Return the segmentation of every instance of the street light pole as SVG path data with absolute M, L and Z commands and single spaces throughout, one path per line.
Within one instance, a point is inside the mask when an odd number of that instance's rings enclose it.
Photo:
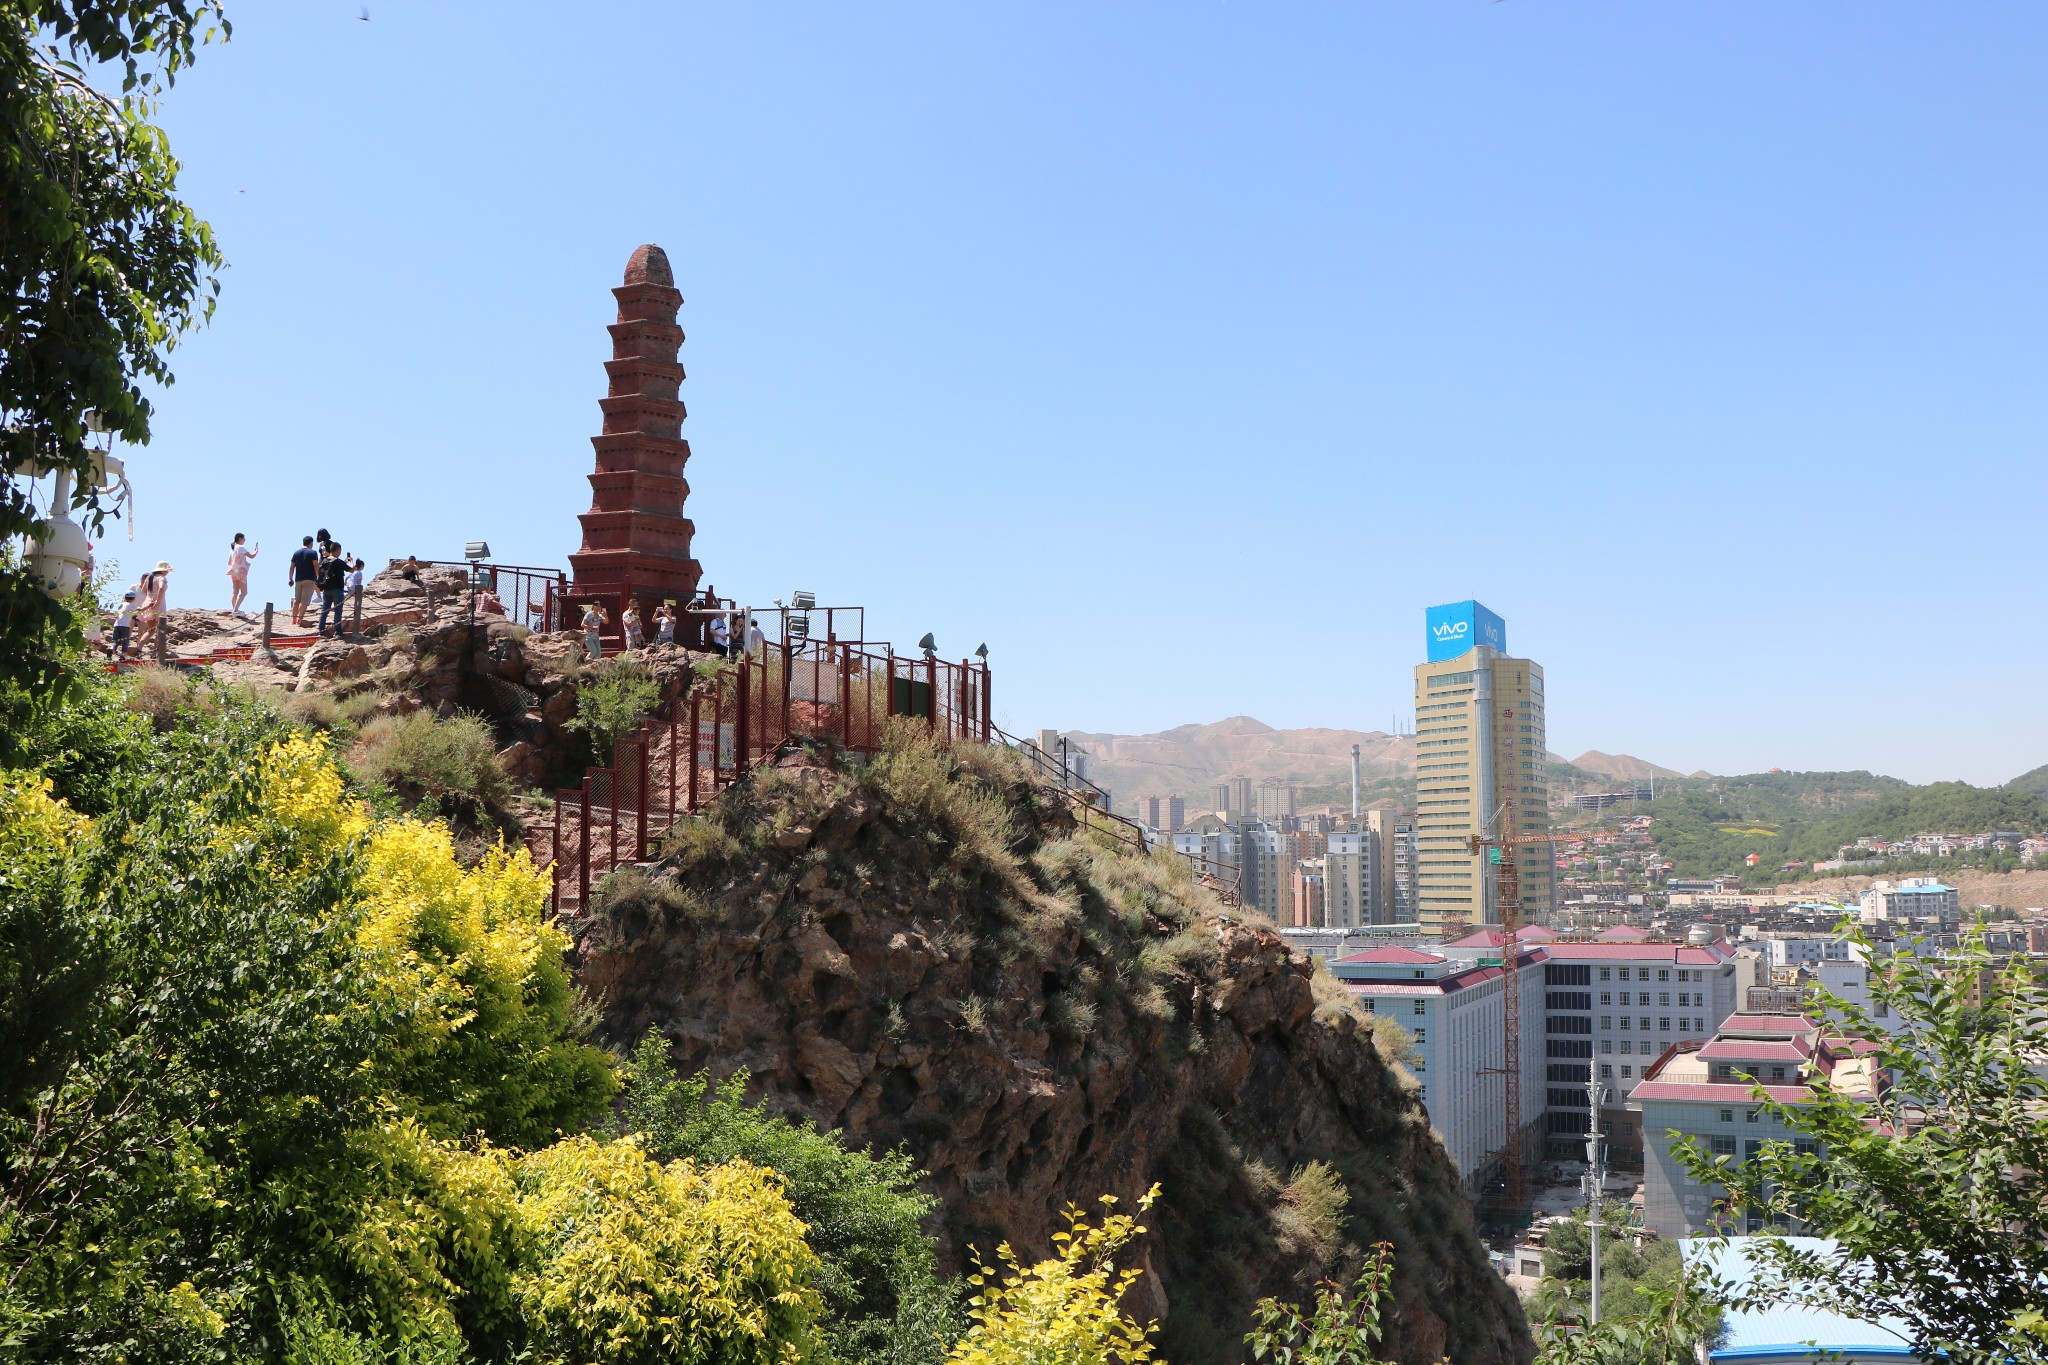
M 1594 1326 L 1600 1322 L 1601 1218 L 1601 1209 L 1604 1184 L 1604 1142 L 1600 1125 L 1601 1109 L 1606 1089 L 1595 1076 L 1590 1076 L 1587 1085 L 1589 1100 L 1589 1132 L 1586 1147 L 1588 1165 L 1590 1260 L 1590 1320 Z

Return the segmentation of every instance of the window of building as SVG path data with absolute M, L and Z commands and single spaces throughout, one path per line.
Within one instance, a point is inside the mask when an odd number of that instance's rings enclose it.
M 1638 1004 L 1647 1007 L 1651 1002 L 1649 992 L 1638 992 Z
M 1613 1065 L 1604 1063 L 1600 1065 L 1600 1074 L 1603 1079 L 1611 1079 L 1613 1076 Z
M 1600 1045 L 1600 1051 L 1604 1054 L 1612 1054 L 1614 1047 L 1613 1040 L 1609 1039 L 1602 1039 Z
M 1624 1064 L 1621 1068 L 1621 1072 L 1622 1078 L 1627 1079 L 1632 1078 L 1633 1074 L 1633 1069 L 1631 1065 Z
M 1734 1120 L 1734 1113 L 1732 1109 L 1724 1108 L 1719 1111 L 1719 1121 L 1725 1123 L 1732 1123 Z
M 1670 992 L 1664 991 L 1658 993 L 1658 1005 L 1668 1007 L 1671 1003 Z
M 1819 1156 L 1819 1144 L 1816 1140 L 1803 1138 L 1794 1140 L 1795 1153 L 1804 1156 Z
M 1786 1079 L 1786 1067 L 1782 1065 L 1773 1065 L 1771 1069 L 1772 1079 L 1780 1081 Z
M 1419 1044 L 1426 1042 L 1426 1028 L 1416 1028 L 1414 1031 L 1414 1041 Z
M 1600 1016 L 1599 1027 L 1602 1031 L 1611 1030 L 1612 1022 L 1612 1016 Z
M 1605 981 L 1610 979 L 1611 968 L 1606 967 L 1599 968 L 1599 976 L 1601 980 Z
M 1363 1005 L 1366 1012 L 1376 1012 L 1375 1007 L 1376 1002 L 1373 998 L 1368 997 L 1363 999 Z
M 1650 1028 L 1650 1021 L 1648 1017 L 1638 1017 L 1638 1023 L 1639 1031 L 1647 1032 Z M 1644 1044 L 1645 1050 L 1648 1047 L 1647 1040 Z
M 1671 1031 L 1671 1019 L 1668 1017 L 1659 1017 L 1659 1032 L 1667 1032 Z
M 1746 1122 L 1753 1124 L 1759 1122 L 1760 1115 L 1760 1111 L 1753 1109 L 1746 1111 L 1745 1118 Z
M 1609 1006 L 1612 1002 L 1612 992 L 1600 992 L 1600 1004 Z
M 1622 1039 L 1620 1045 L 1620 1050 L 1624 1055 L 1633 1054 L 1633 1044 L 1631 1039 Z
M 1680 992 L 1678 996 L 1678 1004 L 1682 1007 L 1689 1006 L 1691 1001 L 1689 992 Z
M 1723 1135 L 1715 1135 L 1710 1138 L 1712 1154 L 1718 1156 L 1735 1156 L 1737 1141 L 1735 1137 Z
M 1630 979 L 1630 968 L 1623 967 L 1619 969 L 1619 979 L 1625 981 Z
M 1412 1002 L 1411 1011 L 1412 1015 L 1421 1016 L 1426 1015 L 1427 1011 L 1426 1002 L 1418 1001 Z M 1416 974 L 1420 976 L 1421 972 Z
M 1670 969 L 1658 969 L 1658 981 L 1670 981 Z

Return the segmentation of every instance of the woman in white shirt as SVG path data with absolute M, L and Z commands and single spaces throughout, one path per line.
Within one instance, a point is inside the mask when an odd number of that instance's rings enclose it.
M 260 551 L 260 547 L 246 544 L 244 533 L 236 533 L 232 542 L 226 571 L 231 583 L 231 613 L 238 616 L 243 615 L 242 606 L 247 595 L 250 563 Z

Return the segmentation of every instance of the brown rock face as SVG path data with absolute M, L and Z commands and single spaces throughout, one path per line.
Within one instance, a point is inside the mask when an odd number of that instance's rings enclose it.
M 944 1202 L 943 1251 L 955 1268 L 1007 1238 L 1028 1256 L 1048 1253 L 1062 1207 L 1108 1193 L 1131 1202 L 1158 1181 L 1136 1309 L 1161 1316 L 1163 1353 L 1177 1365 L 1238 1362 L 1252 1299 L 1268 1293 L 1302 1299 L 1316 1279 L 1354 1275 L 1362 1248 L 1386 1239 L 1397 1247 L 1397 1300 L 1388 1313 L 1392 1349 L 1401 1361 L 1509 1365 L 1533 1354 L 1520 1307 L 1488 1264 L 1449 1164 L 1406 1077 L 1374 1048 L 1369 1027 L 1265 926 L 1225 912 L 1168 866 L 1095 846 L 997 755 L 971 754 L 941 782 L 911 780 L 895 756 L 856 776 L 794 756 L 728 796 L 638 891 L 617 890 L 579 929 L 578 971 L 613 1041 L 631 1045 L 650 1027 L 666 1033 L 684 1067 L 749 1071 L 753 1088 L 773 1105 L 882 1148 L 905 1143 Z M 1333 1165 L 1351 1195 L 1341 1236 L 1305 1229 L 1286 1191 L 1293 1173 L 1312 1160 Z M 952 759 L 924 755 L 924 768 L 951 769 Z

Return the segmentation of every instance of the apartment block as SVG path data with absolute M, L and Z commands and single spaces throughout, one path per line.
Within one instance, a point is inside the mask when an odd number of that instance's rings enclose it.
M 1139 821 L 1155 830 L 1168 834 L 1180 831 L 1186 823 L 1185 801 L 1180 796 L 1147 796 L 1139 799 Z

